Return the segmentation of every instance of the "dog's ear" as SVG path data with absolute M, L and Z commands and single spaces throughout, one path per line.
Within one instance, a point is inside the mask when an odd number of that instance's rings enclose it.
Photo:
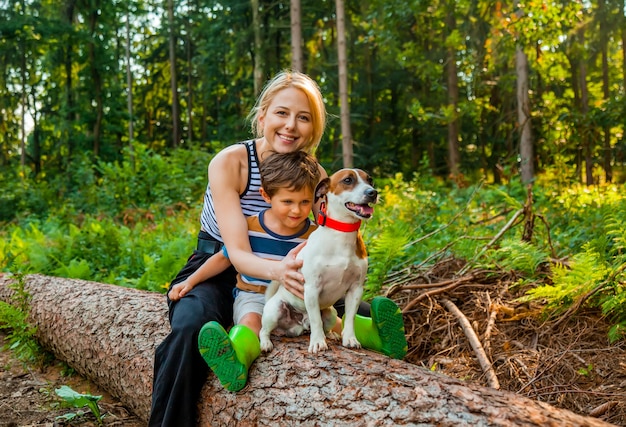
M 325 196 L 328 193 L 330 184 L 330 177 L 329 179 L 328 177 L 323 179 L 323 180 L 319 182 L 315 190 L 315 202 L 317 202 L 320 198 Z

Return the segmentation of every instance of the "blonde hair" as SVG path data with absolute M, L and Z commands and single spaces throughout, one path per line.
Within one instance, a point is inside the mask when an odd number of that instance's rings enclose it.
M 320 89 L 317 83 L 307 75 L 298 71 L 283 70 L 266 83 L 254 106 L 248 115 L 248 119 L 251 123 L 251 130 L 255 137 L 263 137 L 263 130 L 259 126 L 259 117 L 266 112 L 269 106 L 277 93 L 284 89 L 292 87 L 301 90 L 306 96 L 309 102 L 311 110 L 313 129 L 311 140 L 307 142 L 303 149 L 310 154 L 314 154 L 316 149 L 320 142 L 326 125 L 326 109 Z

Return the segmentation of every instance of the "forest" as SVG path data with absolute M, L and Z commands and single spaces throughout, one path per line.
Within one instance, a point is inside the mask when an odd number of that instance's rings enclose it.
M 319 83 L 330 119 L 316 155 L 328 172 L 354 165 L 370 172 L 382 197 L 374 217 L 363 229 L 370 261 L 365 298 L 384 293 L 402 305 L 410 348 L 407 361 L 466 380 L 484 383 L 486 374 L 471 358 L 463 331 L 451 319 L 455 304 L 472 321 L 503 389 L 625 426 L 626 242 L 626 1 L 366 0 L 277 1 L 147 0 L 0 0 L 0 271 L 88 280 L 163 293 L 193 248 L 209 162 L 220 149 L 251 137 L 247 115 L 265 81 L 284 68 L 304 71 Z M 9 328 L 8 342 L 13 350 L 33 359 L 27 339 L 35 333 L 0 300 L 0 331 Z
M 331 119 L 318 155 L 326 167 L 333 170 L 345 164 L 344 151 L 353 156 L 355 164 L 383 177 L 400 172 L 409 178 L 419 167 L 436 176 L 460 175 L 474 182 L 483 176 L 496 183 L 514 176 L 525 164 L 537 171 L 556 170 L 561 180 L 589 184 L 620 179 L 624 161 L 625 15 L 623 1 L 427 1 L 322 1 L 300 5 L 300 1 L 156 1 L 2 0 L 0 11 L 0 72 L 0 164 L 6 172 L 3 179 L 13 183 L 16 178 L 48 182 L 71 193 L 82 185 L 75 172 L 81 165 L 120 161 L 126 149 L 132 153 L 138 144 L 157 154 L 168 155 L 176 149 L 199 148 L 210 153 L 250 136 L 246 117 L 264 81 L 283 68 L 297 68 L 319 81 Z M 3 206 L 11 206 L 11 195 L 2 194 Z M 340 88 L 346 96 L 342 112 Z

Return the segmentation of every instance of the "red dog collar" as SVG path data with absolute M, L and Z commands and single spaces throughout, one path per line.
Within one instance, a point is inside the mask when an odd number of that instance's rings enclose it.
M 353 232 L 359 230 L 361 223 L 360 219 L 357 223 L 347 223 L 335 220 L 327 216 L 326 211 L 326 205 L 324 201 L 320 205 L 320 209 L 318 213 L 317 221 L 318 225 L 328 227 L 338 231 L 347 232 Z

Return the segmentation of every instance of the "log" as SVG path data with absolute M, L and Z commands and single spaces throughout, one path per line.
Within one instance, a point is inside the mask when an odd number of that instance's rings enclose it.
M 251 368 L 249 384 L 238 394 L 225 391 L 214 376 L 210 376 L 203 390 L 199 405 L 200 425 L 239 426 L 305 425 L 326 426 L 399 425 L 448 426 L 607 426 L 612 425 L 591 417 L 587 417 L 515 394 L 461 381 L 402 361 L 393 360 L 366 350 L 349 350 L 332 341 L 330 351 L 315 355 L 308 354 L 308 337 L 275 339 L 275 350 L 268 355 L 261 355 Z M 36 335 L 41 344 L 74 369 L 116 397 L 139 417 L 147 421 L 150 407 L 154 350 L 169 332 L 165 299 L 161 294 L 86 281 L 28 274 L 24 280 L 24 288 L 31 295 L 29 320 L 38 328 Z M 0 301 L 11 302 L 13 277 L 0 274 Z

